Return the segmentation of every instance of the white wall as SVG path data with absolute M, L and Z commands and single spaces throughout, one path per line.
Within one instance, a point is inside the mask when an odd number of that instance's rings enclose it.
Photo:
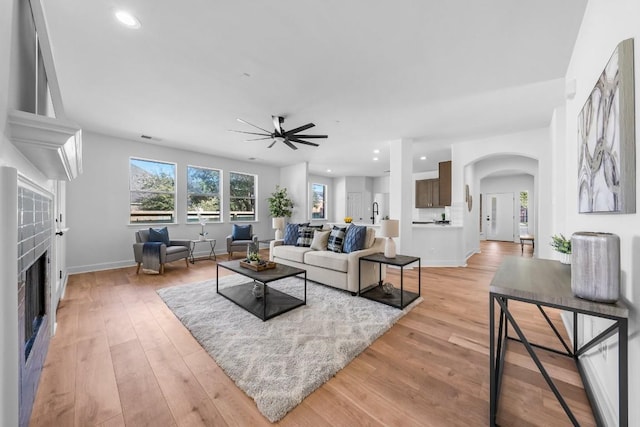
M 629 341 L 629 425 L 635 426 L 640 425 L 640 407 L 637 403 L 640 392 L 640 285 L 640 221 L 638 213 L 625 215 L 577 214 L 577 174 L 578 166 L 577 117 L 595 83 L 618 43 L 627 38 L 635 38 L 635 84 L 636 200 L 640 200 L 637 193 L 640 189 L 640 68 L 638 60 L 640 56 L 640 2 L 636 0 L 589 0 L 566 75 L 567 80 L 576 79 L 576 96 L 566 102 L 565 128 L 566 144 L 557 146 L 555 156 L 567 159 L 557 168 L 564 173 L 559 182 L 564 184 L 565 197 L 557 202 L 558 218 L 566 218 L 565 227 L 568 234 L 577 231 L 598 231 L 615 233 L 620 236 L 621 254 L 621 299 L 630 306 Z M 617 345 L 610 343 L 606 360 L 600 355 L 589 358 L 588 374 L 591 382 L 601 386 L 600 404 L 612 409 L 617 409 Z M 596 329 L 603 327 L 602 322 L 595 322 Z M 587 321 L 586 333 L 590 332 L 591 327 Z M 617 423 L 610 421 L 610 426 Z
M 526 171 L 534 176 L 534 204 L 538 206 L 537 219 L 538 226 L 537 233 L 539 240 L 551 235 L 552 213 L 550 209 L 551 203 L 551 167 L 552 163 L 551 146 L 551 140 L 549 128 L 542 128 L 504 135 L 499 135 L 481 139 L 463 142 L 452 145 L 452 206 L 465 206 L 464 193 L 465 184 L 469 185 L 473 202 L 471 213 L 464 207 L 465 253 L 470 254 L 479 249 L 479 238 L 478 211 L 479 201 L 481 172 L 475 170 L 475 163 L 491 158 L 500 163 L 501 170 L 507 170 L 522 171 L 516 159 L 523 157 L 537 160 L 539 172 L 533 173 Z M 552 257 L 551 249 L 541 245 L 538 252 L 538 257 L 545 258 Z M 538 187 L 546 191 L 537 191 Z
M 286 187 L 289 195 L 294 204 L 290 221 L 296 223 L 308 222 L 310 218 L 309 199 L 309 190 L 308 163 L 305 162 L 280 168 L 280 181 L 279 183 L 281 187 Z
M 274 237 L 266 200 L 279 182 L 279 172 L 277 168 L 174 149 L 152 144 L 121 139 L 85 131 L 83 138 L 83 165 L 84 173 L 67 185 L 67 224 L 69 228 L 67 246 L 67 262 L 70 273 L 122 267 L 134 264 L 132 245 L 135 231 L 149 225 L 129 225 L 129 158 L 133 157 L 177 163 L 177 224 L 167 226 L 171 238 L 197 238 L 200 231 L 200 224 L 186 224 L 186 169 L 188 165 L 222 169 L 223 213 L 223 223 L 207 223 L 208 237 L 216 239 L 216 253 L 226 253 L 226 236 L 231 232 L 231 224 L 228 219 L 229 171 L 258 174 L 256 200 L 258 221 L 253 223 L 254 231 L 260 238 Z

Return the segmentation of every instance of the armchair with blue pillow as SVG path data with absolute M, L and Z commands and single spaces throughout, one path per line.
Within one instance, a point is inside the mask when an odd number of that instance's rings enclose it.
M 252 224 L 248 224 L 244 225 L 240 224 L 233 224 L 232 233 L 226 238 L 228 257 L 230 261 L 233 256 L 233 252 L 237 252 L 240 251 L 246 253 L 247 248 L 250 243 L 258 244 L 258 236 L 253 234 L 252 228 Z
M 164 274 L 164 267 L 166 263 L 178 260 L 184 258 L 188 268 L 189 266 L 188 260 L 191 242 L 188 240 L 170 240 L 167 228 L 162 228 L 155 228 L 143 229 L 136 231 L 135 236 L 136 241 L 133 245 L 134 257 L 137 264 L 136 274 L 138 274 L 142 265 L 144 272 L 150 272 Z

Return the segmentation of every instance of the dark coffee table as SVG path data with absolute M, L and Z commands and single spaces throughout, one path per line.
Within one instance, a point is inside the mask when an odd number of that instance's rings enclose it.
M 307 279 L 305 270 L 281 264 L 277 264 L 275 268 L 260 271 L 256 271 L 240 266 L 239 260 L 224 262 L 218 262 L 216 268 L 216 292 L 264 321 L 306 304 Z M 304 299 L 300 299 L 268 286 L 269 283 L 289 277 L 300 275 L 304 273 Z M 220 289 L 218 285 L 219 281 L 219 267 L 227 269 L 246 277 L 252 280 L 239 285 Z M 251 291 L 257 282 L 263 285 L 263 296 L 257 299 Z

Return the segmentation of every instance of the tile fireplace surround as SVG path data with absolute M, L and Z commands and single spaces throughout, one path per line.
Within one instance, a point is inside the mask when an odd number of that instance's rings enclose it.
M 49 314 L 51 293 L 50 278 L 50 264 L 52 231 L 52 201 L 50 197 L 18 183 L 18 234 L 17 249 L 18 319 L 20 402 L 19 422 L 21 426 L 28 425 L 40 375 L 50 340 Z M 38 320 L 39 326 L 33 340 L 28 357 L 25 353 L 26 342 L 31 331 L 33 331 L 34 318 L 25 319 L 25 314 L 30 312 L 41 315 Z M 29 291 L 29 281 L 42 285 L 40 290 Z M 31 296 L 45 298 L 42 303 L 25 301 Z M 43 267 L 41 273 L 37 273 L 38 265 Z M 28 274 L 30 267 L 34 267 Z

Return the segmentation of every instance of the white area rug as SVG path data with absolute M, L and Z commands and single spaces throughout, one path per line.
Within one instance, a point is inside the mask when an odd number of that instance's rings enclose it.
M 244 392 L 254 399 L 260 412 L 272 422 L 278 421 L 312 392 L 333 376 L 387 330 L 414 306 L 422 301 L 421 297 L 405 310 L 397 309 L 308 281 L 307 286 L 307 304 L 264 322 L 215 292 L 215 280 L 157 290 L 158 294 L 215 361 Z M 293 277 L 273 283 L 274 288 L 303 299 L 303 280 Z M 221 287 L 233 286 L 249 280 L 239 274 L 220 278 Z

